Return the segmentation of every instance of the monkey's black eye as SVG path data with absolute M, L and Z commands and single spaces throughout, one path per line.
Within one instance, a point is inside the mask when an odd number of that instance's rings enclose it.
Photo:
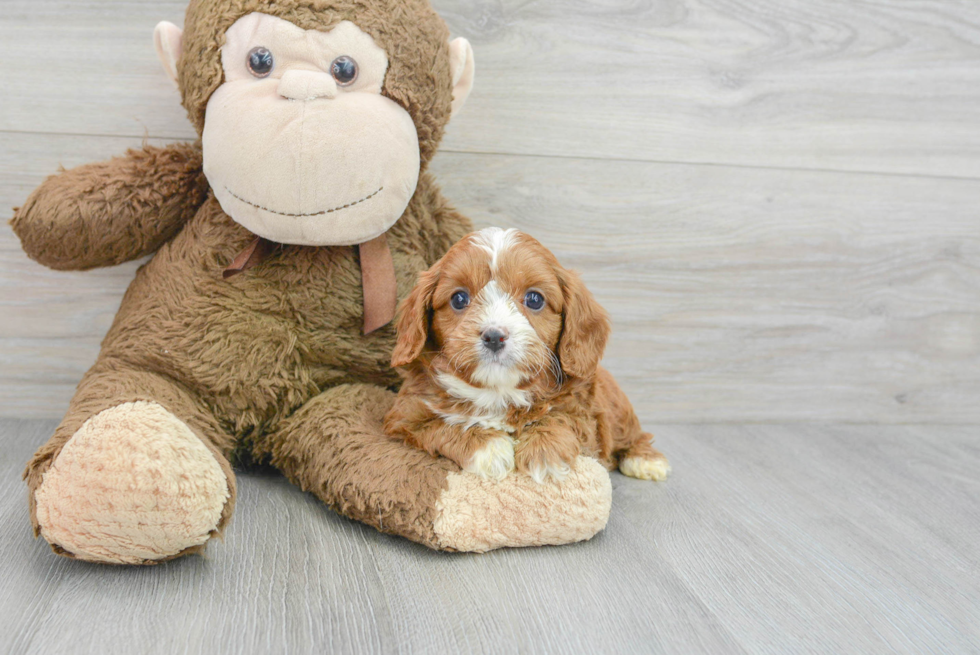
M 348 56 L 344 55 L 337 58 L 331 63 L 330 71 L 339 86 L 348 86 L 354 82 L 358 75 L 358 66 L 355 60 Z
M 466 291 L 458 290 L 451 296 L 450 303 L 453 309 L 457 311 L 460 311 L 466 308 L 470 303 L 470 296 Z
M 545 301 L 543 295 L 539 292 L 531 290 L 527 292 L 524 299 L 524 303 L 527 308 L 533 311 L 539 311 L 544 307 Z
M 271 51 L 264 47 L 256 47 L 249 52 L 247 60 L 247 66 L 250 72 L 254 77 L 261 78 L 267 77 L 271 72 L 274 66 L 274 59 Z

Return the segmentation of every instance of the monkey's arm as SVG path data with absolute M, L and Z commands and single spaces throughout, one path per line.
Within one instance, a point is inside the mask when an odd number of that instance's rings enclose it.
M 28 256 L 46 266 L 61 270 L 81 270 L 114 265 L 152 253 L 175 234 L 194 214 L 206 198 L 208 187 L 202 172 L 201 145 L 183 143 L 160 147 L 147 146 L 108 161 L 81 166 L 50 177 L 30 195 L 22 207 L 16 209 L 11 224 Z
M 561 483 L 538 484 L 528 476 L 513 474 L 498 482 L 460 471 L 449 459 L 434 456 L 385 434 L 381 421 L 396 399 L 393 393 L 369 384 L 345 384 L 330 389 L 313 398 L 256 445 L 256 459 L 268 459 L 290 479 L 344 515 L 386 532 L 400 535 L 435 549 L 480 552 L 502 547 L 549 545 L 568 543 L 591 538 L 606 525 L 611 504 L 611 484 L 608 474 L 596 460 L 578 457 Z

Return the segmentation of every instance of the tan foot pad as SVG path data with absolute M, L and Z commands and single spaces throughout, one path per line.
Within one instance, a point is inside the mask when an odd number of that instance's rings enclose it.
M 43 478 L 41 486 L 36 490 L 37 516 L 43 538 L 82 560 L 131 564 L 163 559 L 205 543 L 218 523 L 229 492 L 225 475 L 205 445 L 185 424 L 155 402 L 126 403 L 104 411 L 86 421 L 65 446 Z
M 525 474 L 512 473 L 501 481 L 488 480 L 469 473 L 449 474 L 448 485 L 436 505 L 437 513 L 434 529 L 441 548 L 461 551 L 482 552 L 498 548 L 565 544 L 589 539 L 606 527 L 611 505 L 611 481 L 605 468 L 594 459 L 579 457 L 574 463 L 568 476 L 559 483 L 552 482 L 538 483 Z

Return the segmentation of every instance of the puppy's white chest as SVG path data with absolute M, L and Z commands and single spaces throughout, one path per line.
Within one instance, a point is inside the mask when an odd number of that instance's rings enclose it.
M 460 426 L 464 429 L 475 427 L 498 431 L 507 434 L 513 434 L 517 429 L 507 422 L 506 414 L 467 414 L 447 412 L 440 409 L 427 401 L 426 405 L 448 425 Z
M 499 416 L 501 412 L 511 407 L 529 407 L 531 403 L 528 392 L 516 387 L 519 379 L 511 380 L 511 384 L 487 387 L 475 387 L 460 379 L 450 374 L 439 372 L 436 377 L 437 382 L 450 396 L 468 403 L 478 412 L 484 412 L 483 416 L 488 418 Z

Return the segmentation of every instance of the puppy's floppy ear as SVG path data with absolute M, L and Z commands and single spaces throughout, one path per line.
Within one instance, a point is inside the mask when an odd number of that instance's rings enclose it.
M 558 276 L 564 297 L 563 322 L 562 331 L 557 349 L 557 353 L 563 372 L 572 377 L 588 377 L 594 374 L 602 357 L 611 329 L 609 316 L 586 287 L 576 273 L 559 267 Z
M 391 363 L 393 367 L 404 366 L 416 360 L 420 355 L 428 339 L 429 325 L 431 320 L 432 298 L 439 279 L 438 264 L 430 269 L 419 274 L 418 282 L 409 295 L 400 305 L 397 327 L 397 341 L 393 351 Z

